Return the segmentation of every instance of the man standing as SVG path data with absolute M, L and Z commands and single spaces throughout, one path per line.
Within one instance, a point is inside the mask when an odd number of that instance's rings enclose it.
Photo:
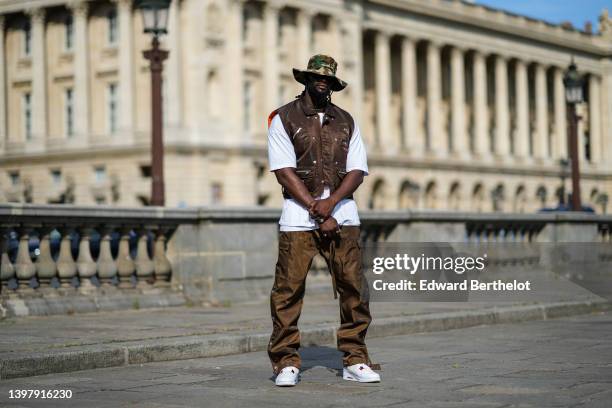
M 341 325 L 337 332 L 337 348 L 343 352 L 343 379 L 362 382 L 379 382 L 381 377 L 371 369 L 371 363 L 365 343 L 365 337 L 370 321 L 368 285 L 361 269 L 360 224 L 356 204 L 351 197 L 368 173 L 366 153 L 358 127 L 349 113 L 330 102 L 332 92 L 344 89 L 347 84 L 336 76 L 337 63 L 327 55 L 315 55 L 310 59 L 306 70 L 293 69 L 294 78 L 305 86 L 304 91 L 293 101 L 273 111 L 268 118 L 269 136 L 268 145 L 269 163 L 282 187 L 284 202 L 280 220 L 279 252 L 270 299 L 273 330 L 268 347 L 268 353 L 278 386 L 294 386 L 298 381 L 301 362 L 298 352 L 300 336 L 297 324 L 301 313 L 306 277 L 314 256 L 319 252 L 325 259 L 331 272 L 335 298 L 339 294 Z

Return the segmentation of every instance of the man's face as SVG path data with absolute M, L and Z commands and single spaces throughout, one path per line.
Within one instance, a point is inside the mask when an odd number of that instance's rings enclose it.
M 309 92 L 313 92 L 320 97 L 326 97 L 331 91 L 330 87 L 331 83 L 330 78 L 325 76 L 311 73 L 312 74 L 308 74 L 308 79 L 307 83 Z

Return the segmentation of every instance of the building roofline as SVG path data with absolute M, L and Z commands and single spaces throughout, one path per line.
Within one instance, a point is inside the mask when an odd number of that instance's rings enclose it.
M 542 20 L 479 4 L 470 3 L 464 0 L 367 0 L 368 3 L 402 10 L 419 15 L 424 15 L 432 18 L 452 21 L 482 29 L 550 44 L 584 53 L 591 53 L 606 57 L 612 55 L 612 43 L 607 41 L 598 34 L 590 34 L 578 29 L 568 29 L 559 24 L 555 24 Z
M 500 12 L 510 17 L 518 18 L 522 18 L 528 21 L 536 23 L 543 23 L 548 26 L 552 28 L 560 27 L 562 29 L 569 32 L 577 32 L 589 36 L 599 36 L 595 33 L 590 33 L 582 29 L 573 26 L 569 27 L 563 25 L 563 23 L 554 23 L 549 21 L 545 19 L 532 17 L 527 15 L 514 12 L 503 8 L 495 7 L 489 5 L 470 2 L 466 0 L 456 0 L 469 7 L 476 7 L 483 8 L 489 11 L 497 13 Z

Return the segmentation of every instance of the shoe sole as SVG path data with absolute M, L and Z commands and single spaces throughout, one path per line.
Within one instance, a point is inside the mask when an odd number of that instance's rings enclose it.
M 363 383 L 371 383 L 380 382 L 380 379 L 362 380 L 360 380 L 354 377 L 349 374 L 345 373 L 343 373 L 343 379 L 345 380 L 358 382 Z
M 291 387 L 296 385 L 298 383 L 276 383 L 276 386 L 283 387 Z
M 297 384 L 299 380 L 297 380 L 294 382 L 289 381 L 276 383 L 275 382 L 276 386 L 285 387 L 289 387 L 294 386 Z

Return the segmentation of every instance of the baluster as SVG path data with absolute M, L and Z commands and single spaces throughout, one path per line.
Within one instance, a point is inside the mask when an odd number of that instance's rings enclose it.
M 121 235 L 116 263 L 118 272 L 119 283 L 118 287 L 127 289 L 133 287 L 131 280 L 131 278 L 135 270 L 135 265 L 130 255 L 129 241 L 131 228 L 129 227 L 123 227 L 121 230 Z
M 98 273 L 101 284 L 106 287 L 112 286 L 112 280 L 117 274 L 117 265 L 112 256 L 111 249 L 111 234 L 114 228 L 113 226 L 107 225 L 105 226 L 101 226 L 100 231 L 101 236 L 100 243 L 100 251 L 97 263 Z
M 167 257 L 166 250 L 166 245 L 167 239 L 166 234 L 168 230 L 165 228 L 159 227 L 156 232 L 156 237 L 155 239 L 153 256 L 154 260 L 154 266 L 155 286 L 160 287 L 166 287 L 170 286 L 171 265 Z
M 0 294 L 6 294 L 8 289 L 8 281 L 15 276 L 15 269 L 13 265 L 10 260 L 8 253 L 9 235 L 11 231 L 11 228 L 1 228 L 0 231 Z
M 40 253 L 36 261 L 37 276 L 40 284 L 40 289 L 45 290 L 52 289 L 50 286 L 51 280 L 57 275 L 57 266 L 52 256 L 50 246 L 50 234 L 54 228 L 49 226 L 42 226 L 39 230 L 40 238 L 39 249 Z
M 96 264 L 91 254 L 90 241 L 91 235 L 94 229 L 90 227 L 81 227 L 79 230 L 80 236 L 79 251 L 76 263 L 80 282 L 80 290 L 89 291 L 95 288 L 90 279 L 96 274 Z
M 137 246 L 137 251 L 135 263 L 136 263 L 136 274 L 138 278 L 138 286 L 141 288 L 147 288 L 151 282 L 146 282 L 151 278 L 153 278 L 154 268 L 154 263 L 150 258 L 147 250 L 148 236 L 146 228 L 141 228 L 137 230 L 139 235 Z
M 62 288 L 67 289 L 72 288 L 71 282 L 77 273 L 77 266 L 72 256 L 71 245 L 74 229 L 68 226 L 58 229 L 62 236 L 60 243 L 60 249 L 57 261 L 57 270 L 60 283 Z
M 18 281 L 18 290 L 30 293 L 34 291 L 29 285 L 30 280 L 36 275 L 36 266 L 32 261 L 29 252 L 29 235 L 30 229 L 22 226 L 17 229 L 19 236 L 18 250 L 15 264 L 16 274 Z

